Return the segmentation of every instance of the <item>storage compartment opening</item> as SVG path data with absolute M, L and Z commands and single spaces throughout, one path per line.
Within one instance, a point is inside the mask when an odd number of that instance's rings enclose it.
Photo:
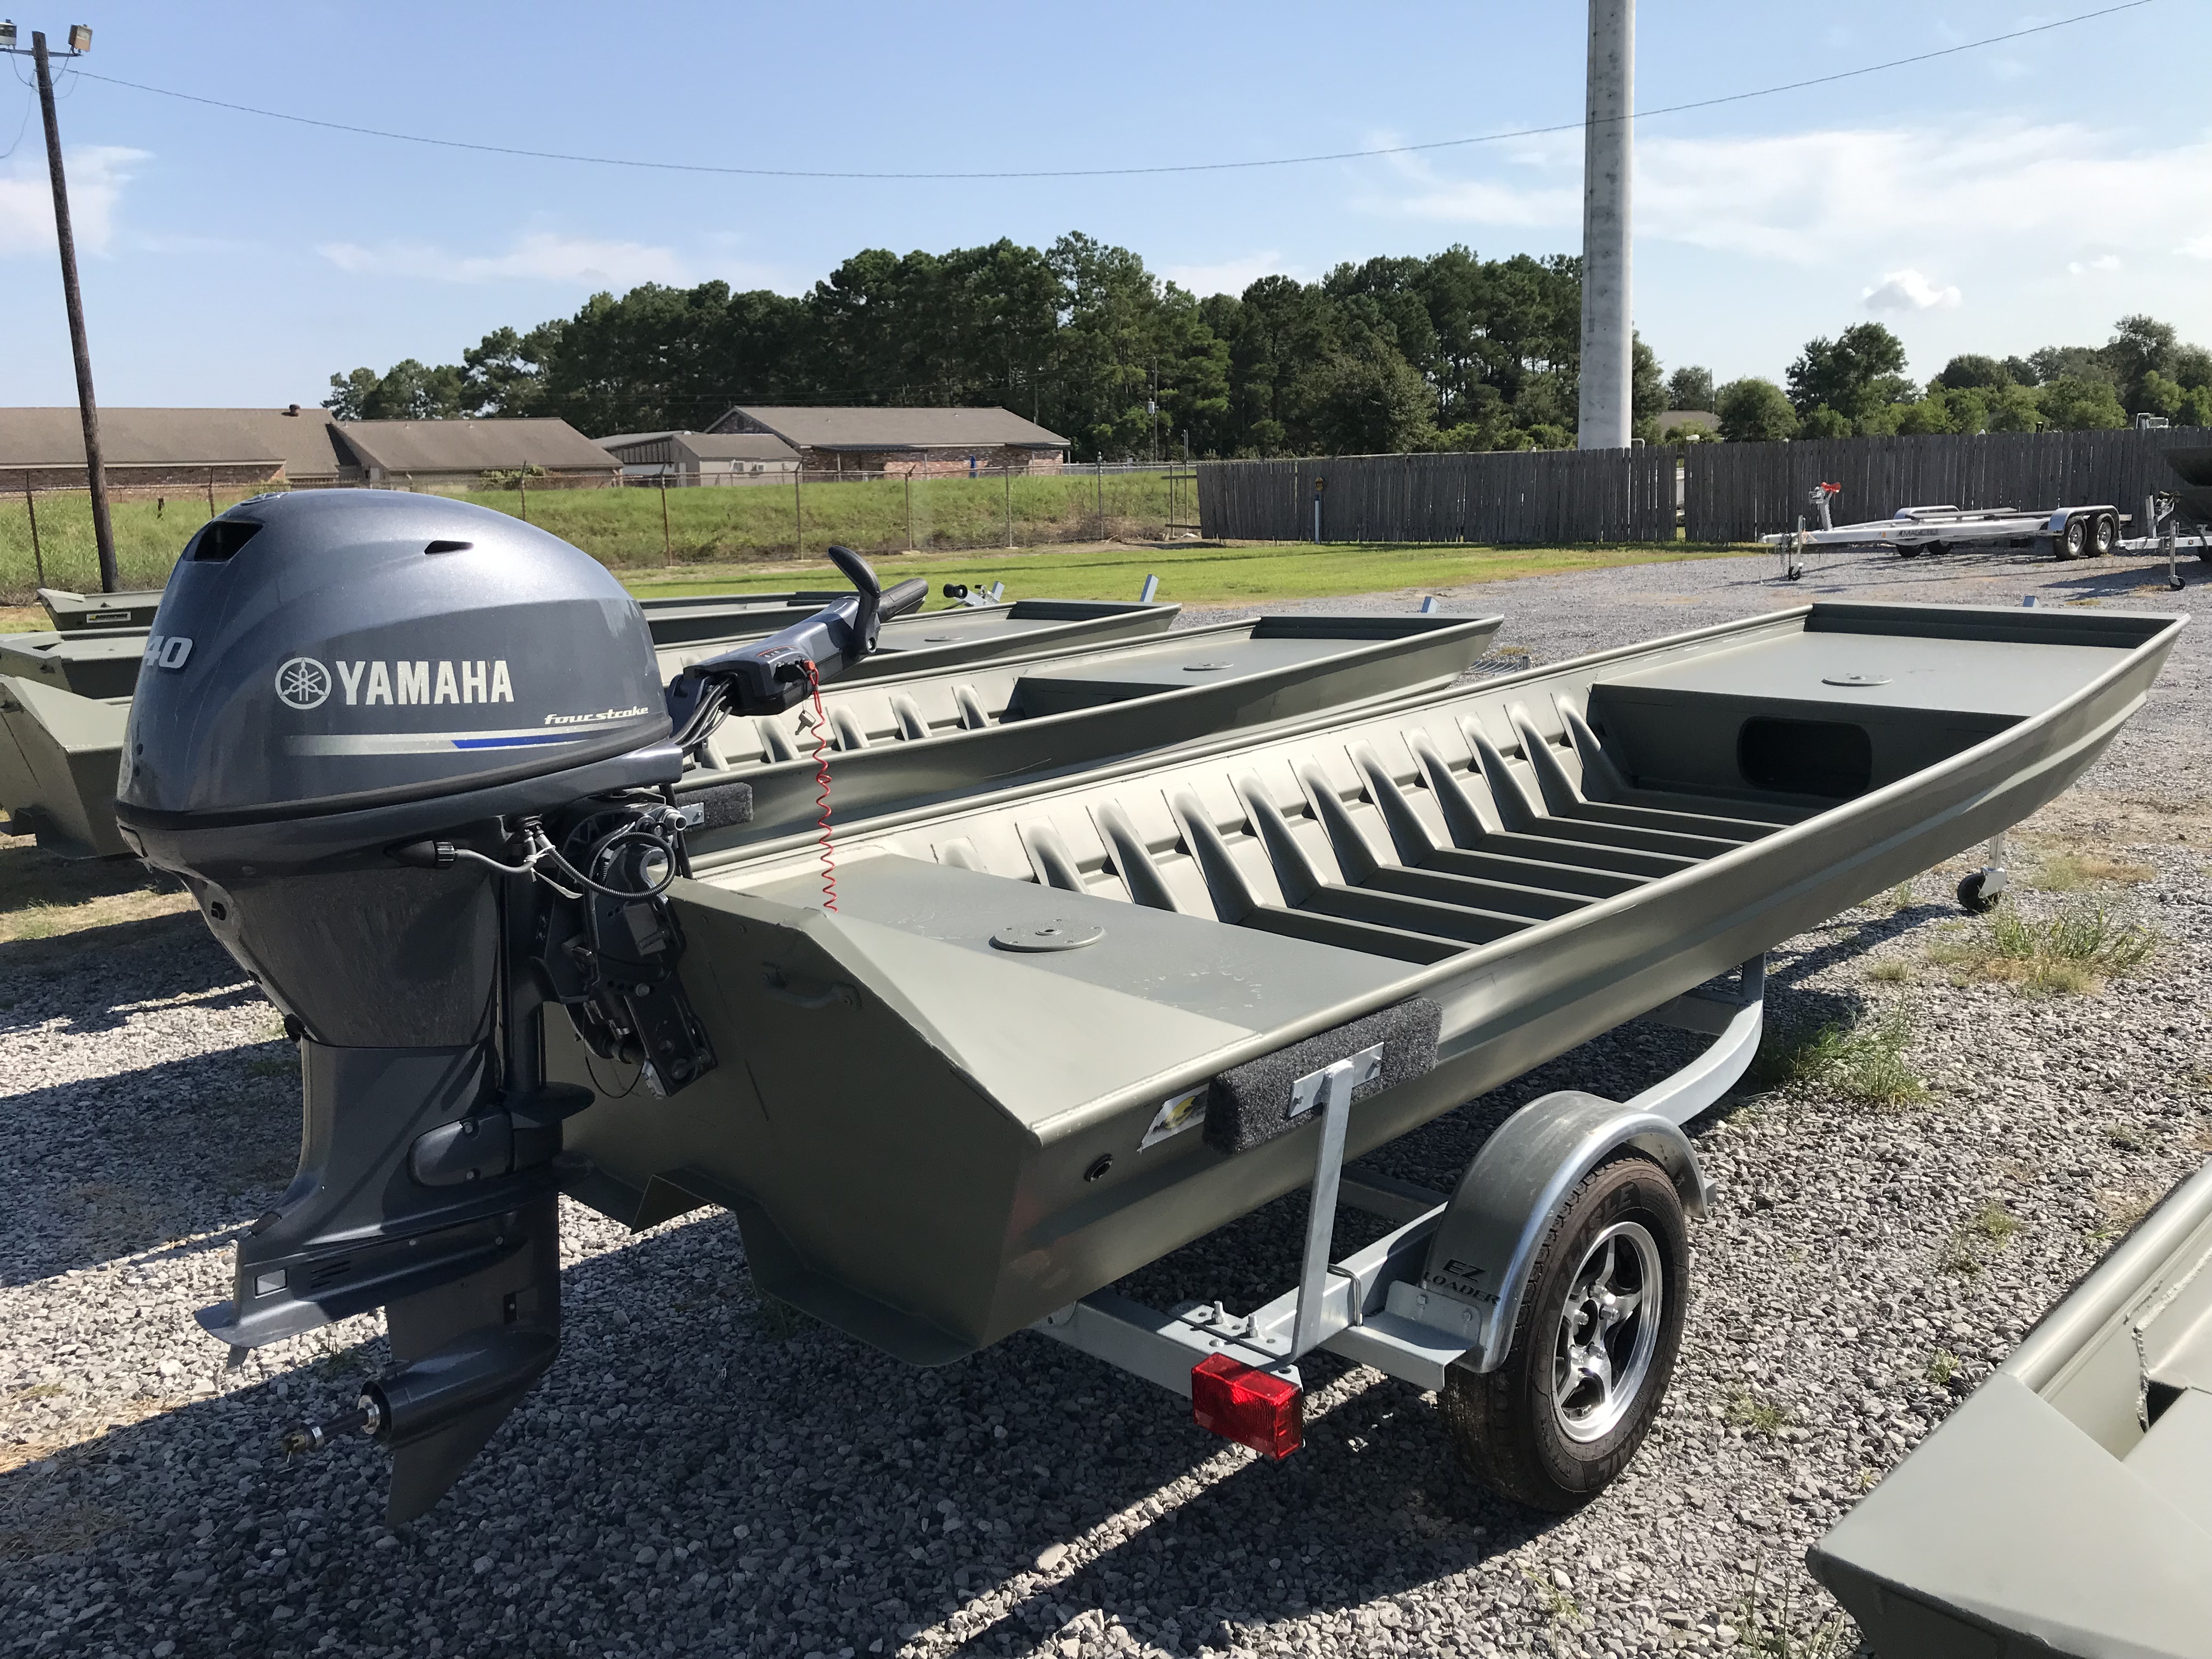
M 1737 766 L 1745 781 L 1760 790 L 1834 799 L 1852 799 L 1869 791 L 1873 782 L 1873 745 L 1866 728 L 1852 723 L 1760 716 L 1746 720 L 1738 732 Z

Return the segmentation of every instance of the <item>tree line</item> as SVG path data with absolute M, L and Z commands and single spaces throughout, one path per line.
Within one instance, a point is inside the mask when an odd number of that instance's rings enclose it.
M 1714 389 L 1709 378 L 1686 385 L 1680 371 L 1670 389 L 1689 396 L 1702 391 L 1711 401 L 1694 405 L 1717 413 L 1719 436 L 1732 441 L 1996 431 L 2110 429 L 2127 426 L 2137 413 L 2163 417 L 2178 425 L 2212 428 L 2212 350 L 2180 341 L 2176 328 L 2146 314 L 2121 318 L 2103 347 L 2052 346 L 2002 359 L 1982 354 L 1956 355 L 1924 386 L 1911 380 L 1903 342 L 1881 323 L 1863 323 L 1810 342 L 1787 371 L 1783 384 L 1747 377 Z
M 1484 259 L 1458 244 L 1433 255 L 1341 264 L 1314 283 L 1267 276 L 1235 295 L 1196 296 L 1151 271 L 1134 252 L 1072 232 L 1042 251 L 1008 240 L 941 253 L 863 251 L 798 297 L 711 282 L 593 295 L 573 316 L 493 331 L 455 363 L 428 366 L 416 359 L 333 375 L 326 404 L 343 419 L 562 416 L 588 434 L 705 428 L 737 404 L 1002 405 L 1071 439 L 1077 459 L 1247 456 L 1567 447 L 1575 441 L 1581 293 L 1579 259 L 1565 255 Z M 2130 348 L 2054 349 L 2022 359 L 1958 358 L 1924 391 L 1905 380 L 1903 346 L 1878 323 L 1811 343 L 1783 386 L 1742 380 L 1717 390 L 1703 368 L 1679 368 L 1670 379 L 1641 338 L 1635 342 L 1634 411 L 1639 436 L 1657 441 L 1667 409 L 1716 410 L 1723 435 L 1742 439 L 1846 431 L 2001 429 L 2009 422 L 2121 423 L 2132 408 L 2212 397 L 2212 360 L 2147 318 L 2124 321 Z

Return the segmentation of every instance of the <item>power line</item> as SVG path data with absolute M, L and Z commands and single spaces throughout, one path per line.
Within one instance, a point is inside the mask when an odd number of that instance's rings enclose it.
M 852 172 L 720 166 L 555 152 L 444 138 L 349 125 L 260 108 L 80 70 L 86 79 L 224 110 L 359 136 L 498 155 L 657 171 L 729 176 L 844 181 L 972 181 L 1078 179 L 1175 174 L 1267 168 L 1415 154 L 1582 131 L 1588 123 L 1577 121 L 1441 141 L 1254 160 L 1090 168 L 1012 171 Z M 2154 0 L 2125 0 L 2124 3 L 1886 62 L 1753 90 L 1636 112 L 1633 120 L 1696 111 L 1817 88 L 1937 60 L 2151 5 Z

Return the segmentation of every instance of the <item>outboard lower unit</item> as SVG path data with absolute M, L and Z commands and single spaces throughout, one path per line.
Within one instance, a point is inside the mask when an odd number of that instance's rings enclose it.
M 389 1520 L 417 1516 L 442 1493 L 558 1352 L 560 1323 L 556 1195 L 578 1161 L 561 1155 L 562 1121 L 590 1103 L 588 1091 L 544 1079 L 543 1008 L 560 1003 L 597 1054 L 638 1066 L 648 1088 L 672 1095 L 718 1063 L 677 973 L 684 941 L 660 894 L 684 869 L 685 815 L 709 828 L 749 814 L 742 783 L 674 803 L 669 787 L 723 713 L 780 713 L 874 647 L 878 621 L 921 602 L 920 581 L 880 594 L 866 564 L 841 548 L 832 553 L 859 590 L 782 633 L 696 665 L 664 687 L 640 608 L 601 564 L 556 538 L 491 511 L 434 497 L 329 490 L 251 500 L 204 526 L 182 555 L 155 616 L 124 747 L 116 817 L 135 849 L 188 884 L 214 933 L 280 1010 L 301 1052 L 305 1103 L 300 1170 L 281 1200 L 239 1241 L 234 1298 L 199 1316 L 212 1334 L 252 1347 L 383 1305 L 397 1371 L 367 1387 L 350 1419 L 295 1433 L 302 1449 L 345 1425 L 368 1430 L 395 1454 Z

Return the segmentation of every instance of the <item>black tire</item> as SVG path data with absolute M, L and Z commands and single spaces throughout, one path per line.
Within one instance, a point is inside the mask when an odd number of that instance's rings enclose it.
M 1957 885 L 1956 895 L 1961 908 L 1973 915 L 1985 915 L 1996 908 L 2002 898 L 2002 894 L 1985 894 L 1985 872 L 1977 870 L 1964 877 Z
M 1582 1182 L 1557 1215 L 1538 1249 L 1504 1365 L 1487 1374 L 1455 1366 L 1439 1401 L 1445 1426 L 1463 1468 L 1477 1481 L 1531 1508 L 1557 1513 L 1571 1512 L 1592 1498 L 1627 1466 L 1656 1418 L 1674 1368 L 1685 1320 L 1689 1262 L 1686 1223 L 1679 1196 L 1667 1172 L 1644 1157 L 1626 1153 L 1603 1164 Z M 1631 1375 L 1627 1385 L 1608 1407 L 1587 1378 L 1576 1378 L 1566 1353 L 1570 1332 L 1589 1329 L 1592 1299 L 1577 1294 L 1577 1325 L 1567 1325 L 1571 1294 L 1585 1287 L 1610 1235 L 1613 1283 L 1656 1268 L 1658 1317 L 1640 1328 L 1638 1318 L 1653 1298 L 1640 1292 L 1636 1311 L 1598 1332 L 1609 1369 L 1615 1361 Z M 1554 1396 L 1563 1376 L 1573 1385 L 1564 1405 Z M 1569 1426 L 1580 1413 L 1585 1434 L 1579 1437 Z M 1625 1229 L 1640 1230 L 1639 1244 Z
M 2075 560 L 2083 556 L 2088 543 L 2088 524 L 2086 517 L 2077 515 L 2068 520 L 2062 532 L 2052 538 L 2054 554 L 2061 560 Z
M 1920 557 L 1923 549 L 1917 545 L 1899 544 L 1897 550 L 1899 558 L 1908 560 Z
M 2109 514 L 2095 514 L 2088 532 L 2088 551 L 2091 556 L 2107 556 L 2112 552 L 2118 539 L 2118 526 L 2115 517 Z
M 1933 556 L 1947 554 L 1950 550 L 1948 544 L 1939 541 L 1926 544 L 1923 550 L 1927 556 Z

